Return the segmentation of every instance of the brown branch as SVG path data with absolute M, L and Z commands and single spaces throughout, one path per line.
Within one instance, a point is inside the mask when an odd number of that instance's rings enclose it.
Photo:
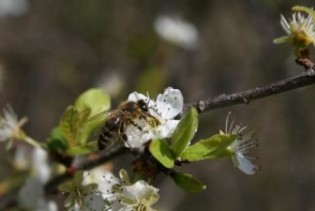
M 74 173 L 78 170 L 87 170 L 91 169 L 116 157 L 126 152 L 127 148 L 122 145 L 119 145 L 115 147 L 109 150 L 99 151 L 98 153 L 94 154 L 92 160 L 89 156 L 77 165 L 71 168 L 70 167 L 71 171 L 68 171 L 61 175 L 57 176 L 53 178 L 45 185 L 45 190 L 47 194 L 59 185 L 67 180 L 72 177 Z
M 221 108 L 233 105 L 240 104 L 249 104 L 251 101 L 295 89 L 307 86 L 315 83 L 315 72 L 313 68 L 314 64 L 308 60 L 299 60 L 298 58 L 297 63 L 305 68 L 306 72 L 300 75 L 286 79 L 275 82 L 268 85 L 251 89 L 236 93 L 230 94 L 222 94 L 218 96 L 213 98 L 209 98 L 185 105 L 186 108 L 192 106 L 196 107 L 199 112 L 202 113 L 214 109 Z M 126 152 L 127 150 L 124 146 L 117 146 L 109 151 L 101 151 L 96 154 L 92 159 L 87 156 L 81 163 L 76 166 L 71 169 L 73 170 L 60 175 L 53 178 L 45 185 L 45 189 L 46 195 L 53 190 L 58 186 L 64 182 L 72 177 L 75 171 L 80 170 L 87 170 L 97 166 L 118 156 Z M 8 193 L 7 197 L 2 197 L 0 201 L 0 210 L 4 209 L 11 205 L 16 205 L 16 198 L 12 198 L 12 194 Z
M 230 94 L 222 94 L 218 96 L 213 98 L 209 98 L 202 100 L 186 105 L 187 107 L 192 106 L 196 108 L 201 113 L 211 110 L 225 107 L 238 104 L 248 104 L 252 101 L 273 95 L 299 88 L 307 86 L 315 83 L 315 71 L 311 70 L 300 75 L 286 79 L 275 82 L 268 85 L 247 90 L 236 93 Z
M 96 153 L 93 153 L 93 156 L 87 156 L 84 160 L 77 165 L 69 168 L 69 171 L 68 171 L 63 174 L 56 176 L 49 180 L 45 186 L 44 185 L 45 191 L 45 193 L 48 194 L 55 190 L 59 185 L 73 177 L 74 173 L 79 170 L 88 170 L 93 168 L 101 164 L 111 160 L 116 157 L 126 152 L 127 150 L 128 149 L 121 145 L 117 146 L 112 148 L 112 149 L 105 151 L 100 151 Z M 0 210 L 6 210 L 11 207 L 15 207 L 17 204 L 17 197 L 16 190 L 13 191 L 4 196 L 0 198 Z M 93 157 L 93 159 L 89 158 Z

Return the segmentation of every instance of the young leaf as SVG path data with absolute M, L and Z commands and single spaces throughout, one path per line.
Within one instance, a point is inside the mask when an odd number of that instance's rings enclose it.
M 90 117 L 94 116 L 100 113 L 100 112 L 108 110 L 110 107 L 110 97 L 103 90 L 99 89 L 89 89 L 79 96 L 75 103 L 74 104 L 75 108 L 79 111 L 85 110 L 86 109 L 90 109 Z
M 218 158 L 223 156 L 226 151 L 226 148 L 234 141 L 236 137 L 235 135 L 223 134 L 217 134 L 209 138 L 201 140 L 190 146 L 183 152 L 182 152 L 180 156 L 182 160 L 193 161 L 197 161 L 207 159 L 213 159 Z
M 192 107 L 189 110 L 184 116 L 178 125 L 172 137 L 172 143 L 171 147 L 176 157 L 188 146 L 189 146 L 190 142 L 194 136 L 197 130 L 198 126 L 198 113 L 196 109 Z
M 91 142 L 90 143 L 83 145 L 81 145 L 73 147 L 68 150 L 67 149 L 67 154 L 71 156 L 80 155 L 86 154 L 96 150 L 96 144 Z
M 64 113 L 61 118 L 59 126 L 63 137 L 65 137 L 66 140 L 68 145 L 71 146 L 75 146 L 77 142 L 78 124 L 80 115 L 78 111 L 75 107 L 71 106 L 69 106 Z
M 174 158 L 171 150 L 169 146 L 166 142 L 165 140 L 161 140 L 155 139 L 157 140 L 152 140 L 152 142 L 150 144 L 149 149 L 151 153 L 161 164 L 167 168 L 171 168 L 174 167 Z
M 59 127 L 54 127 L 52 131 L 49 138 L 48 137 L 47 146 L 49 149 L 50 150 L 57 150 L 66 151 L 68 148 L 67 142 L 63 136 L 61 132 Z
M 176 171 L 172 177 L 176 184 L 183 190 L 189 193 L 197 193 L 202 191 L 206 189 L 206 185 L 204 184 L 200 181 L 196 179 L 191 175 L 190 174 L 178 173 Z
M 64 113 L 61 118 L 59 126 L 62 135 L 66 141 L 67 144 L 71 147 L 73 147 L 79 145 L 83 145 L 87 142 L 89 135 L 90 137 L 91 130 L 89 130 L 88 119 L 90 113 L 90 109 L 88 108 L 83 109 L 80 111 L 73 106 L 69 106 Z
M 276 44 L 280 44 L 285 43 L 289 41 L 289 37 L 287 36 L 284 36 L 277 38 L 272 41 Z

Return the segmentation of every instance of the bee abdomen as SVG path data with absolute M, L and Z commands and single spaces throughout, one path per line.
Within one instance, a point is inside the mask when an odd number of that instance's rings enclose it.
M 109 119 L 105 124 L 100 133 L 98 136 L 98 148 L 101 150 L 108 148 L 113 142 L 116 137 L 117 137 L 120 125 L 119 121 L 116 120 L 118 119 Z
M 111 132 L 109 132 L 103 128 L 101 132 L 98 137 L 98 147 L 101 151 L 102 150 L 108 147 L 111 143 L 111 142 L 113 135 Z

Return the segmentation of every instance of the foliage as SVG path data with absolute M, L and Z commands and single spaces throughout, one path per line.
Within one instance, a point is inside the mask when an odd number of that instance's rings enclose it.
M 229 114 L 227 118 L 225 132 L 219 132 L 200 139 L 195 138 L 199 126 L 198 111 L 194 106 L 184 109 L 183 97 L 180 90 L 169 87 L 154 100 L 143 94 L 135 92 L 131 93 L 126 101 L 122 102 L 115 110 L 110 110 L 110 96 L 99 89 L 90 89 L 84 92 L 74 101 L 73 105 L 69 105 L 60 117 L 59 124 L 53 128 L 46 142 L 42 144 L 28 136 L 22 129 L 25 119 L 19 120 L 12 109 L 4 110 L 4 114 L 1 119 L 0 142 L 7 142 L 8 150 L 17 146 L 21 141 L 29 144 L 38 149 L 44 150 L 44 155 L 35 155 L 31 158 L 26 159 L 33 169 L 26 172 L 27 176 L 32 179 L 33 183 L 27 182 L 20 193 L 30 193 L 30 184 L 36 183 L 36 190 L 40 190 L 41 203 L 45 203 L 44 207 L 48 209 L 49 201 L 44 200 L 46 178 L 59 174 L 72 178 L 59 186 L 59 190 L 68 195 L 63 205 L 70 210 L 78 209 L 109 210 L 155 210 L 151 207 L 159 198 L 158 189 L 151 185 L 158 175 L 163 175 L 172 179 L 179 188 L 188 193 L 198 193 L 206 189 L 206 185 L 187 172 L 180 172 L 180 166 L 197 162 L 227 158 L 231 158 L 235 166 L 248 175 L 255 173 L 258 168 L 254 163 L 252 157 L 246 154 L 257 145 L 253 139 L 254 132 L 245 132 L 247 127 L 232 123 L 228 124 Z M 281 24 L 287 35 L 274 39 L 275 44 L 288 43 L 293 46 L 297 60 L 302 59 L 309 61 L 309 47 L 315 45 L 315 13 L 313 9 L 302 6 L 294 6 L 292 20 L 288 21 L 282 16 Z M 105 152 L 99 152 L 97 145 L 98 139 L 103 136 L 114 141 L 121 140 L 125 142 L 114 144 L 124 146 L 136 157 L 132 163 L 134 174 L 134 181 L 130 180 L 127 171 L 120 170 L 120 178 L 115 177 L 105 169 L 92 175 L 90 171 L 83 171 L 90 167 L 89 162 L 93 163 L 103 153 L 110 157 L 112 148 L 105 148 Z M 162 67 L 153 65 L 139 80 L 138 88 L 143 90 L 148 84 L 159 88 L 163 85 L 157 81 L 153 83 L 146 81 L 146 77 L 161 78 L 165 77 L 161 71 Z M 36 202 L 33 207 L 39 210 L 44 205 Z M 27 208 L 23 203 L 17 202 L 21 209 Z M 87 164 L 79 164 L 83 159 Z M 102 134 L 99 133 L 100 128 L 104 130 Z M 51 161 L 45 158 L 51 156 Z

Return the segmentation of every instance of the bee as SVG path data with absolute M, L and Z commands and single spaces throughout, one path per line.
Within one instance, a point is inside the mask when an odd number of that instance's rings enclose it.
M 143 100 L 138 100 L 137 102 L 131 101 L 126 101 L 120 104 L 117 108 L 113 110 L 108 113 L 104 123 L 100 129 L 98 136 L 98 148 L 101 150 L 105 149 L 112 145 L 112 144 L 118 140 L 121 140 L 125 142 L 129 139 L 128 138 L 125 132 L 127 127 L 131 125 L 135 127 L 139 132 L 145 133 L 144 128 L 146 126 L 152 127 L 156 127 L 159 123 L 158 119 L 153 116 L 149 113 L 149 108 L 148 103 Z M 147 125 L 143 125 L 144 122 Z M 140 125 L 140 121 L 142 122 Z

